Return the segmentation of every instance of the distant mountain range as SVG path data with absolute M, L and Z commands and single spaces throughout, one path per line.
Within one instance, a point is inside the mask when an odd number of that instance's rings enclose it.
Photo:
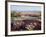
M 10 11 L 13 12 L 27 12 L 38 13 L 38 12 L 41 13 L 41 11 Z

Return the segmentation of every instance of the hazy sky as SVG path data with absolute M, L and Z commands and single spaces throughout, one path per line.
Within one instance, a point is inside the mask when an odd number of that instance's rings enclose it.
M 26 11 L 41 11 L 41 7 L 39 6 L 30 6 L 18 5 L 11 5 L 11 10 L 14 11 L 19 11 L 17 12 Z

